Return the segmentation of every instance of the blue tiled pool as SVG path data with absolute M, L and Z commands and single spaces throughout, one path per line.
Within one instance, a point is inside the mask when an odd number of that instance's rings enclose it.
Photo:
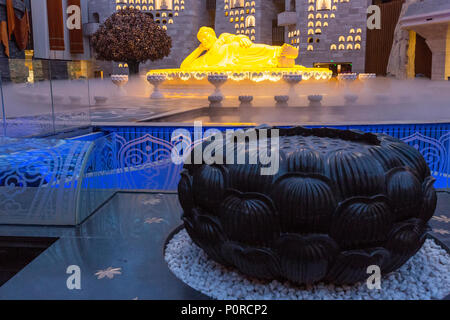
M 95 128 L 95 133 L 62 140 L 38 139 L 3 139 L 0 145 L 0 212 L 11 212 L 7 220 L 4 215 L 0 215 L 0 223 L 20 223 L 25 220 L 29 223 L 68 225 L 78 224 L 96 210 L 118 190 L 176 190 L 182 168 L 181 164 L 176 165 L 172 162 L 171 153 L 174 144 L 171 140 L 172 133 L 177 129 L 184 128 L 190 133 L 189 141 L 195 144 L 192 126 L 107 126 Z M 435 188 L 450 189 L 450 124 L 403 124 L 401 125 L 379 125 L 339 126 L 335 128 L 359 130 L 367 132 L 385 133 L 400 139 L 419 150 L 427 162 L 436 180 Z M 214 128 L 221 130 L 243 128 L 249 128 L 240 126 L 204 126 L 202 132 Z M 61 212 L 68 216 L 61 220 Z M 43 160 L 37 162 L 36 154 Z

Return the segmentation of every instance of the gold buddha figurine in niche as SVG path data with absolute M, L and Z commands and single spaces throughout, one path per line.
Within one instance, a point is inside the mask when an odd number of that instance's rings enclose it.
M 210 69 L 225 69 L 229 70 L 240 69 L 258 69 L 281 68 L 291 68 L 295 66 L 295 60 L 298 56 L 298 50 L 290 45 L 286 44 L 282 46 L 271 46 L 263 44 L 255 44 L 246 35 L 235 35 L 227 33 L 222 33 L 218 39 L 215 32 L 212 28 L 206 27 L 201 27 L 197 36 L 200 44 L 182 63 L 180 69 L 190 69 L 195 70 Z

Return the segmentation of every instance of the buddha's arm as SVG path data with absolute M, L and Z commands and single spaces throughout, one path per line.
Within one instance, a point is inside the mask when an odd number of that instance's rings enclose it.
M 189 68 L 194 61 L 205 51 L 205 47 L 204 49 L 201 45 L 197 48 L 190 54 L 185 58 L 180 67 L 182 69 Z
M 241 47 L 246 48 L 250 47 L 253 43 L 249 38 L 248 36 L 244 35 L 234 35 L 233 42 L 238 42 Z

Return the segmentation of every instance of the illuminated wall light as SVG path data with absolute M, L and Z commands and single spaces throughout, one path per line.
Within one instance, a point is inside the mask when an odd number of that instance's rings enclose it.
M 340 36 L 339 38 L 339 42 L 345 42 L 345 37 L 344 36 Z
M 333 5 L 332 8 L 333 11 L 336 11 L 337 10 L 337 6 L 335 5 Z
M 355 41 L 361 41 L 361 36 L 357 35 L 355 38 Z
M 337 50 L 337 46 L 334 44 L 333 43 L 330 47 L 330 50 Z
M 347 38 L 347 42 L 353 41 L 353 37 L 352 36 L 348 36 Z
M 315 25 L 317 27 L 321 27 L 322 25 L 321 21 L 317 21 Z
M 331 0 L 317 0 L 316 6 L 317 10 L 330 10 L 331 8 Z
M 314 11 L 314 6 L 309 6 L 308 11 Z
M 340 44 L 338 48 L 340 50 L 344 50 L 345 48 L 344 44 Z
M 318 28 L 315 30 L 315 34 L 321 34 L 322 32 L 320 28 Z
M 328 27 L 328 22 L 324 22 L 323 27 Z
M 362 29 L 360 28 L 358 28 L 357 31 L 357 33 L 362 33 Z
M 360 50 L 361 49 L 361 45 L 358 43 L 359 44 L 355 44 L 355 50 Z
M 335 18 L 335 14 L 333 12 L 330 16 L 330 18 L 334 19 Z
M 347 44 L 346 50 L 347 49 L 348 50 L 352 50 L 353 49 L 353 45 L 351 44 Z
M 308 35 L 313 35 L 314 34 L 314 30 L 312 29 L 308 29 Z
M 314 19 L 314 14 L 309 14 L 308 17 L 308 19 Z
M 317 13 L 316 15 L 316 19 L 322 19 L 322 14 L 321 13 Z
M 314 23 L 315 22 L 312 21 L 308 22 L 308 27 L 314 27 Z
M 355 29 L 351 28 L 353 29 L 350 29 L 350 32 L 348 33 L 353 34 L 355 33 Z
M 312 45 L 308 45 L 307 50 L 308 51 L 313 51 L 314 50 Z

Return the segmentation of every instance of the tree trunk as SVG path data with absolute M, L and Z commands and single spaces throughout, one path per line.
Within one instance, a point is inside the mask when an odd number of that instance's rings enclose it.
M 135 75 L 139 73 L 139 62 L 134 61 L 131 61 L 127 62 L 129 70 L 130 75 Z

